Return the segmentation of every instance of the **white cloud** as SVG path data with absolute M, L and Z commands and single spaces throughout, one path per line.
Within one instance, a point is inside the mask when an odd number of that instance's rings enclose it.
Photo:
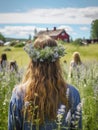
M 39 28 L 35 26 L 6 26 L 2 28 L 0 28 L 0 31 L 3 35 L 8 36 L 12 36 L 12 35 L 20 37 L 28 37 L 29 35 L 29 34 L 33 36 L 34 36 L 34 30 L 36 29 L 38 33 L 40 30 L 46 30 L 46 28 L 43 28 L 39 27 Z
M 79 28 L 81 29 L 80 30 L 84 31 L 88 31 L 90 29 L 88 27 L 84 26 Z
M 69 26 L 62 25 L 57 28 L 59 29 L 65 29 L 67 33 L 68 32 L 70 33 L 73 32 L 73 29 Z
M 27 11 L 29 12 L 19 13 L 21 12 L 15 13 L 0 13 L 0 23 L 47 23 L 51 24 L 52 23 L 57 24 L 55 23 L 62 24 L 91 24 L 92 20 L 97 19 L 98 17 L 98 7 L 88 7 L 84 8 L 62 8 L 56 9 L 58 8 L 52 9 L 34 9 Z
M 25 37 L 29 35 L 29 34 L 34 35 L 34 29 L 37 27 L 33 26 L 5 26 L 4 28 L 0 28 L 0 32 L 5 35 L 17 35 L 23 37 L 21 36 Z
M 46 30 L 46 28 L 44 28 L 33 26 L 5 26 L 4 28 L 0 28 L 0 31 L 3 35 L 8 36 L 15 35 L 13 36 L 17 35 L 16 36 L 24 37 L 28 37 L 29 35 L 29 34 L 33 36 L 34 36 L 34 31 L 36 28 L 37 32 L 38 32 L 42 30 Z M 67 33 L 71 34 L 71 35 L 75 33 L 71 27 L 69 26 L 62 25 L 56 28 L 59 29 L 65 29 Z M 53 28 L 48 28 L 51 29 Z
M 69 34 L 71 35 L 69 36 L 75 35 L 76 35 L 76 34 L 72 27 L 63 25 L 60 26 L 56 29 L 65 29 L 65 31 Z

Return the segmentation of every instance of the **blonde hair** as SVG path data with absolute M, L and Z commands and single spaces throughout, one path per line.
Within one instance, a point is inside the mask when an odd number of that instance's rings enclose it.
M 76 64 L 80 65 L 82 62 L 81 63 L 80 53 L 78 52 L 74 52 L 73 55 L 73 59 Z
M 32 113 L 34 114 L 33 117 L 34 120 L 32 121 L 34 122 L 35 119 L 38 118 L 40 119 L 40 123 L 43 123 L 46 117 L 51 120 L 57 119 L 56 118 L 56 116 L 58 108 L 61 103 L 67 106 L 66 89 L 66 84 L 62 76 L 62 71 L 60 66 L 59 59 L 57 61 L 53 62 L 34 62 L 33 63 L 32 58 L 28 66 L 26 73 L 22 82 L 24 83 L 28 81 L 27 87 L 26 90 L 26 94 L 24 100 L 25 104 L 26 102 L 30 102 L 32 105 L 32 107 L 29 106 L 27 109 L 28 117 L 28 119 L 32 120 L 31 119 L 31 114 L 32 108 L 34 111 L 34 107 L 38 106 L 37 107 L 37 109 Z M 51 38 L 47 36 L 41 36 L 35 40 L 34 45 L 37 49 L 37 47 L 43 48 L 46 46 L 57 46 L 57 45 L 56 41 Z

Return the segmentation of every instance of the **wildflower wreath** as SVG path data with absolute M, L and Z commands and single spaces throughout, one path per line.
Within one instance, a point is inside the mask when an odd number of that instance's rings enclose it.
M 65 55 L 66 53 L 65 52 L 65 48 L 63 46 L 59 45 L 54 47 L 50 47 L 46 46 L 46 47 L 42 49 L 40 48 L 36 48 L 32 45 L 34 44 L 27 44 L 24 48 L 24 49 L 28 54 L 33 61 L 35 62 L 39 61 L 40 62 L 48 61 L 46 62 L 54 62 L 59 58 Z

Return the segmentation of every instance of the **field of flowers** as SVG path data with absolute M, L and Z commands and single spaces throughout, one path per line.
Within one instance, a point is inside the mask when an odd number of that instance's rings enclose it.
M 84 65 L 85 63 L 84 67 L 79 68 L 80 70 L 80 72 L 78 76 L 76 72 L 75 71 L 73 77 L 71 78 L 68 77 L 68 73 L 68 69 L 64 69 L 67 70 L 67 71 L 65 71 L 66 78 L 69 83 L 74 85 L 79 91 L 80 92 L 81 100 L 83 106 L 82 113 L 83 130 L 98 130 L 98 62 L 96 61 L 91 61 L 89 62 L 85 62 Z M 66 65 L 62 66 L 65 68 L 68 66 Z
M 80 71 L 80 77 L 79 79 L 76 73 L 70 80 L 68 77 L 68 72 L 66 71 L 65 74 L 65 78 L 72 84 L 77 87 L 77 88 L 80 92 L 82 102 L 83 106 L 83 111 L 82 109 L 83 117 L 83 130 L 98 130 L 98 62 L 92 61 L 94 62 L 85 63 L 85 67 L 84 69 Z M 15 85 L 19 83 L 23 74 L 24 70 L 20 69 L 22 70 L 19 70 L 19 73 L 15 73 L 5 72 L 0 73 L 0 130 L 7 130 L 7 126 L 8 110 L 9 101 L 10 99 L 12 90 Z M 66 64 L 62 65 L 64 66 L 65 70 L 67 70 L 68 70 Z
M 11 96 L 13 87 L 20 82 L 21 78 L 23 74 L 23 70 L 21 68 L 20 71 L 17 73 L 11 73 L 8 71 L 4 72 L 0 72 L 0 130 L 7 130 L 8 122 L 8 109 L 9 103 Z
M 80 68 L 79 78 L 75 72 L 74 71 L 74 76 L 71 78 L 68 77 L 68 71 L 69 65 L 63 62 L 62 61 L 62 66 L 64 70 L 64 76 L 68 83 L 73 84 L 79 90 L 83 107 L 82 110 L 83 117 L 82 115 L 83 121 L 83 130 L 98 130 L 98 61 L 96 60 L 88 60 L 84 62 L 84 67 Z M 24 66 L 20 68 L 18 73 L 12 73 L 8 71 L 4 72 L 0 72 L 0 130 L 7 130 L 8 116 L 8 110 L 9 102 L 11 95 L 13 87 L 20 82 L 22 77 L 25 70 L 24 71 Z

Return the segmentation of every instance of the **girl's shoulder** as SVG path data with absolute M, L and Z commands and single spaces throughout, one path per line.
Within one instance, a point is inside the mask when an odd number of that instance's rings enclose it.
M 78 89 L 74 86 L 70 84 L 67 84 L 67 88 L 69 88 L 71 92 L 72 91 L 79 93 Z
M 19 84 L 21 85 L 16 85 L 13 90 L 12 93 L 10 101 L 10 104 L 15 105 L 18 109 L 22 109 L 23 104 L 24 100 L 25 93 L 26 85 L 24 84 Z
M 26 90 L 26 83 L 24 84 L 15 85 L 15 86 L 12 91 L 12 98 L 15 98 L 17 100 L 18 99 L 19 100 L 24 98 Z
M 70 98 L 73 100 L 80 100 L 80 95 L 79 91 L 75 86 L 68 84 L 67 87 L 67 94 L 69 97 Z
M 72 60 L 71 59 L 70 64 L 73 64 L 74 62 L 74 60 Z
M 66 95 L 68 96 L 69 102 L 71 102 L 72 105 L 73 103 L 73 107 L 74 107 L 80 103 L 81 102 L 80 99 L 80 94 L 78 89 L 72 85 L 68 84 L 67 87 L 67 94 Z
M 70 66 L 73 66 L 71 67 L 76 66 L 76 64 L 74 60 L 73 59 L 70 63 Z

